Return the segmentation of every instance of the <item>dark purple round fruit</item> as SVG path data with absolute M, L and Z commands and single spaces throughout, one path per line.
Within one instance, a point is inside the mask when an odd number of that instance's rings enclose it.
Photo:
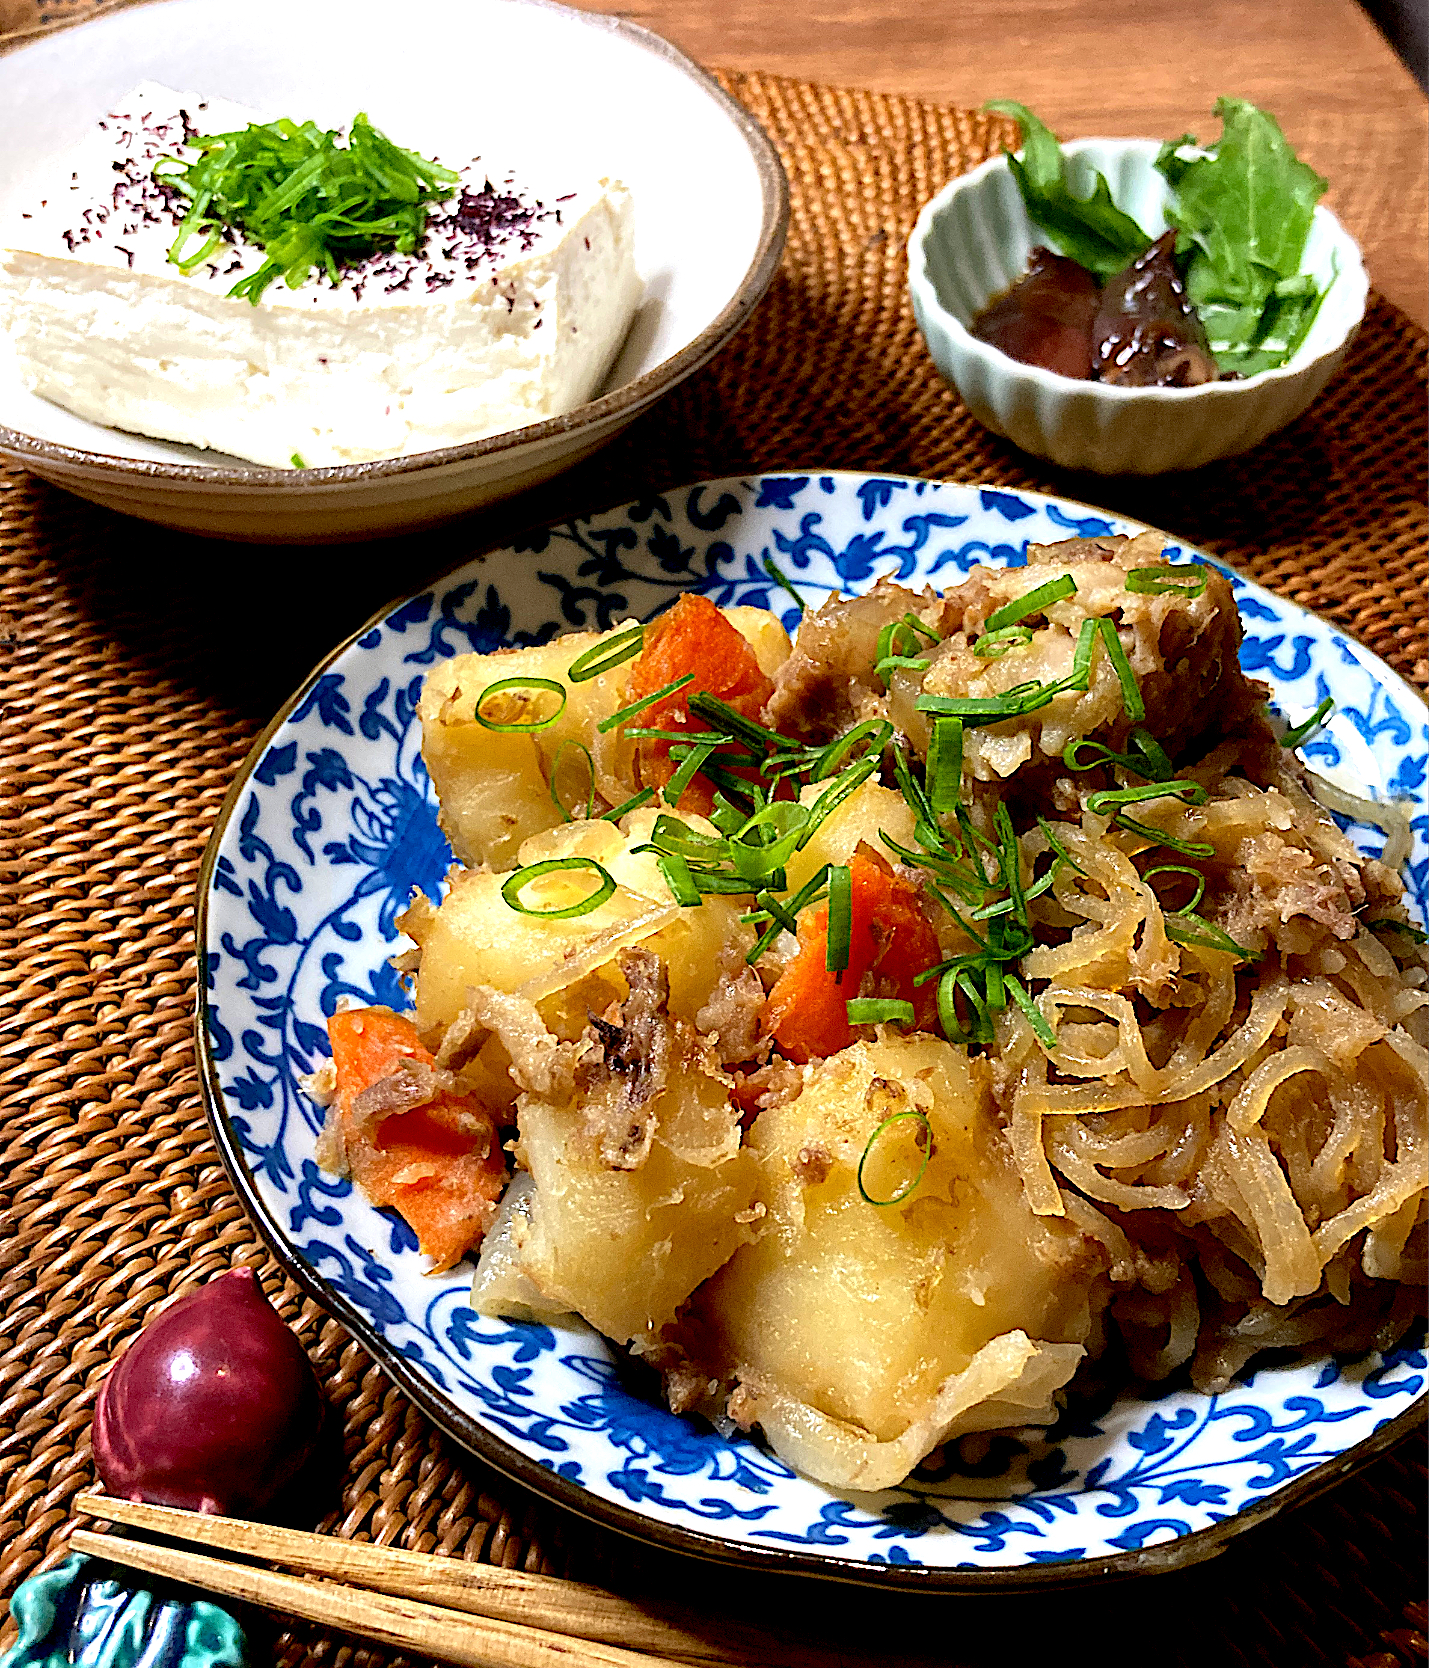
M 236 1516 L 258 1517 L 307 1461 L 319 1437 L 324 1405 L 310 1361 L 298 1341 L 267 1301 L 251 1269 L 239 1266 L 176 1302 L 151 1323 L 112 1368 L 100 1390 L 93 1423 L 93 1446 L 99 1474 L 110 1493 L 134 1500 Z

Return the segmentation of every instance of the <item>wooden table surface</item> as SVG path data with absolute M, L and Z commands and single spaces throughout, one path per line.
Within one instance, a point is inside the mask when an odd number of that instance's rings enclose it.
M 624 7 L 607 0 L 573 0 L 589 9 L 613 12 L 667 37 L 704 66 L 764 71 L 973 107 L 998 96 L 1026 102 L 1063 138 L 1099 135 L 1174 137 L 1189 130 L 1210 139 L 1219 131 L 1211 110 L 1222 93 L 1245 97 L 1275 113 L 1299 154 L 1331 182 L 1326 200 L 1361 244 L 1374 286 L 1420 324 L 1429 326 L 1429 105 L 1414 79 L 1354 0 L 1022 0 L 1015 8 L 992 0 L 634 0 Z

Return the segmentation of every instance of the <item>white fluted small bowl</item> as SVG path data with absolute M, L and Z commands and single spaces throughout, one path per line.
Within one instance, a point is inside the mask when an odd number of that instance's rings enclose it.
M 1191 388 L 1134 388 L 1075 379 L 1019 362 L 969 333 L 974 315 L 1024 274 L 1031 249 L 1048 241 L 1030 220 L 1005 157 L 997 157 L 952 182 L 923 208 L 909 241 L 909 282 L 915 314 L 934 361 L 979 421 L 1023 450 L 1066 467 L 1106 474 L 1147 475 L 1189 469 L 1244 452 L 1301 415 L 1342 363 L 1363 317 L 1369 284 L 1359 249 L 1336 217 L 1323 206 L 1316 208 L 1301 268 L 1329 287 L 1307 338 L 1287 365 L 1237 381 L 1214 382 Z M 1075 190 L 1086 194 L 1092 169 L 1106 175 L 1114 201 L 1155 237 L 1165 230 L 1169 187 L 1152 166 L 1160 145 L 1150 140 L 1087 139 L 1066 144 Z

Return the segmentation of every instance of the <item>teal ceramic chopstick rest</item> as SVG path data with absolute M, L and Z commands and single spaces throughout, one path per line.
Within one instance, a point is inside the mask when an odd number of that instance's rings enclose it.
M 72 1554 L 61 1566 L 25 1580 L 11 1598 L 10 1611 L 20 1630 L 19 1639 L 0 1662 L 0 1668 L 244 1668 L 253 1668 L 244 1630 L 230 1612 L 171 1583 L 145 1578 L 98 1561 Z

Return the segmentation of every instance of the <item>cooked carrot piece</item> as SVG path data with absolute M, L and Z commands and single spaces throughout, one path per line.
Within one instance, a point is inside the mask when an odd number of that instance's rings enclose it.
M 497 1121 L 475 1097 L 439 1092 L 430 1102 L 385 1116 L 368 1130 L 354 1115 L 354 1104 L 363 1091 L 397 1074 L 405 1061 L 431 1068 L 434 1057 L 420 1045 L 414 1023 L 381 1007 L 335 1013 L 328 1023 L 348 1156 L 354 1179 L 373 1204 L 396 1209 L 417 1234 L 420 1249 L 434 1259 L 434 1273 L 447 1269 L 478 1244 L 504 1184 L 505 1168 Z
M 626 697 L 631 703 L 688 674 L 695 680 L 646 709 L 635 721 L 637 726 L 698 734 L 709 727 L 688 709 L 689 694 L 702 691 L 717 697 L 747 717 L 757 719 L 773 691 L 773 683 L 760 668 L 752 647 L 707 597 L 684 592 L 670 610 L 648 626 L 643 651 L 633 666 Z M 638 743 L 637 758 L 641 785 L 660 788 L 675 774 L 668 742 L 644 738 Z M 682 795 L 678 808 L 707 815 L 713 804 L 713 787 L 702 774 L 696 775 Z
M 799 949 L 768 994 L 767 1025 L 784 1056 L 800 1064 L 838 1052 L 852 1042 L 855 1034 L 847 1019 L 846 1000 L 859 995 L 866 975 L 872 974 L 881 988 L 890 987 L 897 998 L 912 1002 L 918 1029 L 936 1030 L 936 988 L 932 981 L 915 987 L 914 976 L 941 960 L 939 943 L 919 904 L 916 886 L 899 876 L 876 854 L 864 847 L 850 861 L 850 942 L 848 966 L 839 974 L 827 970 L 828 906 L 804 912 L 799 921 Z

